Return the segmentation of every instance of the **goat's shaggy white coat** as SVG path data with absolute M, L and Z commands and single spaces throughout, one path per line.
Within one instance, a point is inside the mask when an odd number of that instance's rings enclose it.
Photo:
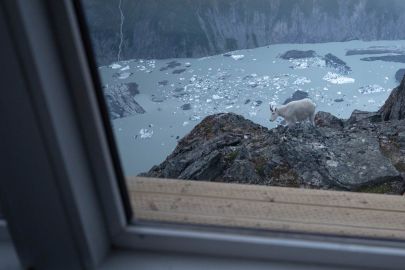
M 279 116 L 284 118 L 288 126 L 292 126 L 298 122 L 302 122 L 307 120 L 310 121 L 313 126 L 315 126 L 314 120 L 315 116 L 315 112 L 316 104 L 312 102 L 313 101 L 308 98 L 300 100 L 291 102 L 285 105 L 278 106 L 277 108 L 270 107 L 271 113 L 272 111 L 271 117 L 271 121 L 275 121 Z

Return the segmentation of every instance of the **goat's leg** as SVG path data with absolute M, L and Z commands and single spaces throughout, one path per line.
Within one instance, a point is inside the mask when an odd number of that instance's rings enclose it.
M 312 113 L 309 118 L 310 121 L 313 126 L 315 127 L 315 113 Z

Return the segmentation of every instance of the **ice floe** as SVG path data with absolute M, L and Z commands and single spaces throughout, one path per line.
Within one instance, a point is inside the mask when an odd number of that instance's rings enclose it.
M 109 67 L 113 69 L 118 69 L 122 67 L 122 66 L 116 63 L 114 63 L 109 66 Z
M 386 90 L 385 88 L 381 87 L 382 86 L 375 84 L 371 84 L 373 85 L 369 85 L 361 87 L 358 90 L 359 93 L 364 94 L 372 94 L 376 93 L 385 92 Z
M 240 60 L 244 58 L 246 56 L 242 55 L 231 55 L 231 57 L 235 60 Z
M 144 128 L 139 131 L 140 137 L 141 139 L 145 139 L 150 138 L 152 137 L 154 133 L 153 130 L 145 128 Z
M 354 83 L 356 79 L 348 77 L 336 73 L 330 72 L 328 72 L 323 78 L 323 80 L 327 81 L 333 84 L 343 84 Z

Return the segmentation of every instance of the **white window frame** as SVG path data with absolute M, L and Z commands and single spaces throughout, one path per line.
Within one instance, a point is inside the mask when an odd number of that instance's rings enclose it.
M 4 171 L 6 175 L 15 177 L 0 182 L 1 203 L 10 227 L 10 232 L 23 266 L 41 269 L 98 269 L 112 249 L 148 250 L 153 252 L 164 251 L 264 260 L 271 260 L 365 268 L 402 269 L 405 264 L 405 243 L 401 242 L 273 232 L 262 232 L 238 229 L 222 229 L 205 226 L 177 225 L 164 225 L 155 223 L 131 224 L 122 185 L 123 177 L 108 118 L 101 94 L 95 91 L 100 85 L 78 0 L 3 0 L 0 7 L 4 21 L 0 31 L 7 29 L 14 50 L 9 53 L 2 52 L 2 57 L 10 57 L 10 61 L 16 61 L 15 72 L 8 74 L 16 80 L 23 78 L 21 85 L 14 86 L 9 83 L 11 98 L 21 97 L 25 101 L 26 113 L 32 112 L 32 119 L 24 121 L 24 117 L 19 117 L 27 131 L 31 132 L 25 141 L 21 140 L 15 150 L 24 152 L 24 147 L 34 144 L 37 152 L 25 155 L 27 165 L 42 154 L 44 166 L 23 168 L 21 173 L 8 166 Z M 11 126 L 2 144 L 9 142 L 19 131 L 19 126 Z M 20 112 L 11 101 L 5 113 L 1 117 L 12 117 Z M 52 222 L 56 225 L 52 228 L 48 228 L 47 237 L 41 237 L 41 228 Z M 33 189 L 26 191 L 24 185 L 39 178 Z M 40 254 L 53 254 L 52 259 L 41 257 Z M 58 246 L 52 245 L 56 238 L 59 242 Z M 42 206 L 41 210 L 34 211 L 35 207 Z

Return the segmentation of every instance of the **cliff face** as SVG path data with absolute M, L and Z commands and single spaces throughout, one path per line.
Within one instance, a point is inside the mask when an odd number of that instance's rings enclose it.
M 123 59 L 140 58 L 199 57 L 239 49 L 251 48 L 276 43 L 297 43 L 343 41 L 356 39 L 369 40 L 382 40 L 405 39 L 405 28 L 397 26 L 405 24 L 405 2 L 401 0 L 254 0 L 247 1 L 243 0 L 161 0 L 135 1 L 123 0 L 122 8 L 125 18 L 123 26 L 123 50 L 122 55 Z M 105 0 L 84 0 L 84 5 L 95 50 L 99 64 L 107 64 L 117 59 L 120 23 L 120 14 L 118 8 L 118 1 L 114 2 Z
M 253 184 L 340 190 L 396 194 L 403 194 L 405 190 L 405 120 L 402 112 L 405 107 L 404 79 L 400 86 L 393 92 L 379 112 L 354 111 L 348 120 L 339 119 L 328 113 L 318 112 L 315 119 L 316 128 L 304 123 L 291 127 L 280 127 L 270 130 L 235 114 L 218 114 L 207 117 L 180 141 L 173 153 L 161 164 L 153 168 L 143 176 Z

